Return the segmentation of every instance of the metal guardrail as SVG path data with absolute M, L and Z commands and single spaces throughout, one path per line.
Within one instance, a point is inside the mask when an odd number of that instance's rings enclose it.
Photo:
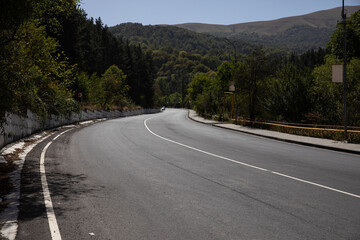
M 268 125 L 273 126 L 281 127 L 298 129 L 307 130 L 312 130 L 340 132 L 344 132 L 343 126 L 323 125 L 319 125 L 323 127 L 308 127 L 304 126 L 305 124 L 301 124 L 293 123 L 284 124 L 273 122 L 269 122 L 253 121 L 245 119 L 238 119 L 238 121 L 241 121 L 251 123 Z M 349 128 L 352 128 L 352 127 L 349 126 L 347 131 L 350 133 L 360 133 L 360 127 L 353 127 L 354 128 L 358 128 L 359 130 L 354 130 L 350 129 L 349 131 Z M 213 116 L 206 114 L 202 115 L 207 118 L 209 118 L 213 117 Z M 235 119 L 231 119 L 231 121 L 235 122 Z M 330 128 L 332 126 L 335 128 Z M 311 124 L 306 124 L 306 125 L 310 125 Z M 299 125 L 303 125 L 303 126 L 299 126 Z
M 268 125 L 272 126 L 276 126 L 281 127 L 298 129 L 305 130 L 316 130 L 323 131 L 344 132 L 344 130 L 343 129 L 325 128 L 308 127 L 296 126 L 280 124 L 267 122 L 263 122 L 246 120 L 242 119 L 241 121 L 244 121 L 252 123 Z M 360 135 L 360 130 L 346 130 L 350 133 L 359 133 Z M 231 119 L 234 121 L 235 121 L 235 119 Z

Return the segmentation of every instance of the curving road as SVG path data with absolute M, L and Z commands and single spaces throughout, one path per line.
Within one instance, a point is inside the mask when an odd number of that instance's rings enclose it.
M 45 157 L 46 175 L 57 223 L 62 239 L 253 239 L 360 239 L 360 156 L 286 143 L 217 128 L 187 120 L 187 111 L 168 109 L 164 113 L 110 120 L 85 127 L 75 128 L 58 137 L 48 148 Z M 27 157 L 23 170 L 18 234 L 16 239 L 51 239 L 47 213 L 44 203 L 39 168 L 39 156 L 50 139 L 37 146 Z

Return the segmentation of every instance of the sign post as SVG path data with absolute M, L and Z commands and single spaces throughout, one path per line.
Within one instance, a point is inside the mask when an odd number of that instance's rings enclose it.
M 341 17 L 342 15 L 343 33 L 343 65 L 333 65 L 332 68 L 332 82 L 337 83 L 343 83 L 343 96 L 344 114 L 343 118 L 344 128 L 344 141 L 347 141 L 347 117 L 348 119 L 347 112 L 347 85 L 346 64 L 346 60 L 347 62 L 346 55 L 346 16 L 344 6 L 344 0 L 342 0 L 342 10 Z
M 235 94 L 235 90 L 236 90 L 234 83 L 235 84 L 234 82 L 230 82 L 229 87 L 229 92 L 227 92 L 227 94 L 231 94 L 232 96 L 231 114 L 230 117 L 232 121 L 233 116 L 235 116 L 234 111 Z M 234 120 L 237 122 L 237 119 Z
M 342 11 L 343 31 L 343 91 L 344 111 L 344 140 L 347 141 L 347 85 L 346 66 L 346 60 L 347 62 L 346 55 L 346 16 L 344 6 L 344 0 L 342 2 Z
M 82 93 L 78 93 L 78 98 L 82 99 L 81 100 L 81 104 L 83 99 L 83 94 Z

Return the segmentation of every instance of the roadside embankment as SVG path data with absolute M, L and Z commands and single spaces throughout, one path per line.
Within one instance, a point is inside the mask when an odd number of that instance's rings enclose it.
M 114 118 L 132 116 L 144 114 L 148 114 L 160 112 L 160 109 L 140 109 L 132 111 L 121 111 L 117 110 L 111 111 L 91 111 L 87 110 L 76 113 L 71 113 L 65 116 L 61 116 L 51 115 L 44 124 L 42 124 L 40 118 L 35 114 L 28 110 L 27 112 L 27 116 L 25 117 L 10 113 L 6 113 L 6 120 L 0 133 L 0 149 L 6 145 L 10 143 L 31 135 L 43 129 L 50 129 L 78 122 L 96 119 L 107 118 Z
M 241 132 L 282 141 L 299 144 L 315 147 L 338 151 L 352 153 L 356 154 L 360 154 L 360 144 L 356 144 L 322 138 L 297 135 L 270 130 L 244 126 L 221 122 L 213 120 L 206 119 L 200 116 L 193 110 L 189 110 L 189 118 L 195 121 L 206 124 L 212 125 L 218 127 Z

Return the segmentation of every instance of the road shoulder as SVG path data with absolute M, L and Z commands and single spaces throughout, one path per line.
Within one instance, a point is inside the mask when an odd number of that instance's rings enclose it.
M 331 150 L 349 153 L 356 154 L 360 154 L 360 144 L 354 144 L 337 141 L 329 139 L 326 139 L 310 137 L 295 135 L 273 131 L 261 129 L 246 127 L 239 125 L 232 124 L 228 123 L 223 123 L 218 121 L 206 119 L 200 116 L 193 110 L 189 110 L 188 115 L 189 119 L 201 123 L 230 130 L 236 131 L 249 134 L 268 138 L 287 142 L 309 146 Z

